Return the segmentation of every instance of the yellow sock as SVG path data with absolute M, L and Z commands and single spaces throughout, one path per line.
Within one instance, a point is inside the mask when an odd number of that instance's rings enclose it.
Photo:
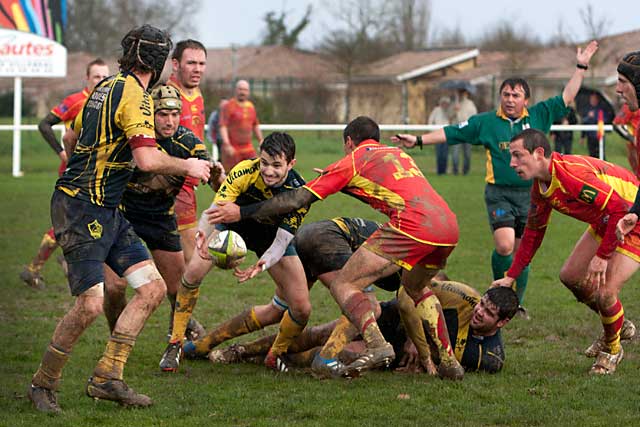
M 177 293 L 173 321 L 172 335 L 170 341 L 173 342 L 182 341 L 186 331 L 187 325 L 199 297 L 199 286 L 195 286 L 190 284 L 182 277 L 180 286 Z
M 284 314 L 284 315 L 280 323 L 279 333 L 271 347 L 270 352 L 275 355 L 277 355 L 285 353 L 293 340 L 302 333 L 306 325 L 307 324 L 300 324 L 292 318 L 288 309 Z
M 358 333 L 357 329 L 349 320 L 346 316 L 342 315 L 339 319 L 332 332 L 319 354 L 323 359 L 335 359 L 338 355 L 344 348 Z
M 422 320 L 424 326 L 428 326 L 429 330 L 429 335 L 434 342 L 438 350 L 441 361 L 446 360 L 451 360 L 455 358 L 449 339 L 448 331 L 441 305 L 437 297 L 430 290 L 426 289 L 422 297 L 415 305 L 417 313 Z
M 108 342 L 104 353 L 102 357 L 99 361 L 94 371 L 94 380 L 99 383 L 109 380 L 122 380 L 124 367 L 135 343 L 136 337 L 132 335 L 114 332 Z
M 430 348 L 425 335 L 422 320 L 417 310 L 416 310 L 414 301 L 406 292 L 403 286 L 398 291 L 397 297 L 398 301 L 398 306 L 403 326 L 407 334 L 411 339 L 415 346 L 421 359 L 425 359 L 431 356 Z
M 263 328 L 256 316 L 255 309 L 253 308 L 247 310 L 218 326 L 206 336 L 198 340 L 194 343 L 198 354 L 206 354 L 210 350 L 221 343 L 232 338 L 246 334 Z
M 54 346 L 51 342 L 47 348 L 38 369 L 32 379 L 32 384 L 39 387 L 43 387 L 52 390 L 57 390 L 62 376 L 62 370 L 69 357 L 69 353 L 62 350 Z

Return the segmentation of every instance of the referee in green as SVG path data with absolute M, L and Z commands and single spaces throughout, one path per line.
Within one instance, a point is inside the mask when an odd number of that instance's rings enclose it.
M 520 78 L 509 78 L 500 85 L 500 104 L 499 109 L 471 116 L 468 120 L 458 124 L 448 126 L 430 133 L 418 136 L 399 134 L 391 138 L 393 142 L 401 144 L 407 148 L 445 142 L 450 145 L 465 143 L 484 146 L 487 156 L 485 198 L 489 221 L 493 234 L 495 248 L 491 257 L 491 262 L 494 280 L 502 278 L 511 264 L 512 255 L 517 248 L 525 226 L 529 207 L 531 180 L 521 180 L 510 166 L 509 141 L 525 129 L 532 128 L 548 133 L 553 122 L 565 116 L 568 112 L 567 105 L 573 101 L 580 87 L 592 56 L 598 49 L 597 41 L 591 41 L 584 50 L 578 47 L 576 57 L 576 69 L 564 89 L 561 96 L 556 96 L 535 104 L 529 107 L 530 89 L 527 82 Z M 521 306 L 528 279 L 528 266 L 516 280 L 515 287 Z M 521 307 L 521 310 L 526 317 L 526 311 Z

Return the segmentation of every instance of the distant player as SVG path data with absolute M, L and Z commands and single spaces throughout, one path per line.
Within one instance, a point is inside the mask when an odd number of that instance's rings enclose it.
M 589 226 L 577 243 L 560 271 L 560 281 L 582 302 L 599 315 L 604 331 L 603 337 L 591 345 L 598 348 L 595 361 L 591 369 L 591 374 L 611 374 L 615 371 L 624 354 L 620 341 L 624 322 L 624 310 L 618 295 L 623 286 L 638 268 L 640 261 L 640 227 L 634 228 L 625 239 L 624 243 L 618 243 L 616 236 L 616 224 L 627 212 L 638 191 L 639 180 L 625 168 L 592 157 L 572 155 L 561 155 L 552 151 L 548 140 L 542 132 L 529 128 L 510 141 L 511 166 L 522 179 L 533 179 L 531 194 L 531 206 L 523 238 L 505 278 L 495 281 L 494 285 L 511 286 L 524 267 L 528 265 L 542 242 L 553 209 L 584 222 Z
M 309 205 L 341 190 L 363 201 L 389 217 L 389 221 L 367 239 L 346 263 L 331 286 L 332 295 L 350 321 L 355 325 L 367 344 L 367 351 L 349 367 L 353 370 L 361 371 L 389 363 L 396 357 L 393 348 L 383 337 L 375 321 L 375 315 L 363 290 L 381 278 L 402 270 L 403 291 L 400 295 L 413 300 L 414 306 L 408 305 L 402 317 L 417 316 L 429 325 L 431 335 L 437 343 L 441 354 L 440 375 L 460 380 L 465 373 L 453 354 L 439 302 L 430 299 L 433 295 L 429 288 L 432 277 L 443 267 L 458 241 L 458 228 L 456 218 L 440 195 L 435 192 L 410 156 L 398 148 L 379 144 L 380 132 L 377 123 L 368 117 L 361 116 L 350 122 L 343 131 L 343 146 L 346 156 L 326 168 L 321 175 L 300 189 L 280 195 L 262 203 L 239 207 L 233 204 L 227 204 L 205 211 L 209 221 L 226 223 L 249 218 L 269 218 Z
M 245 270 L 236 270 L 235 275 L 243 282 L 266 270 L 276 283 L 276 294 L 271 304 L 241 315 L 239 321 L 248 323 L 247 328 L 254 330 L 280 321 L 280 331 L 264 363 L 268 368 L 283 371 L 288 368 L 281 362 L 280 356 L 287 351 L 290 342 L 304 329 L 311 311 L 309 296 L 303 269 L 292 242 L 294 235 L 307 212 L 306 206 L 296 210 L 269 221 L 246 220 L 238 223 L 215 227 L 202 220 L 199 225 L 197 240 L 198 256 L 192 257 L 185 272 L 177 297 L 176 311 L 174 317 L 173 334 L 160 362 L 161 370 L 173 372 L 178 369 L 182 352 L 182 340 L 187 322 L 196 304 L 202 281 L 213 265 L 213 261 L 208 253 L 207 242 L 223 229 L 230 229 L 240 234 L 247 244 L 248 249 L 256 253 L 260 258 L 255 265 Z M 275 195 L 290 192 L 304 185 L 304 180 L 293 168 L 295 164 L 295 143 L 287 133 L 276 132 L 269 135 L 260 147 L 260 158 L 241 162 L 228 173 L 227 178 L 216 194 L 212 206 L 234 201 L 242 205 L 269 199 Z
M 98 83 L 109 75 L 109 68 L 102 59 L 98 58 L 87 64 L 86 73 L 86 79 L 87 85 L 82 91 L 71 94 L 49 112 L 45 118 L 39 123 L 38 128 L 42 136 L 60 158 L 61 162 L 57 173 L 61 176 L 66 167 L 67 161 L 66 153 L 56 137 L 52 127 L 63 121 L 67 130 L 82 108 L 87 98 L 97 83 Z M 34 288 L 41 289 L 45 287 L 45 282 L 41 273 L 43 266 L 58 246 L 54 235 L 53 226 L 44 234 L 37 253 L 29 265 L 25 267 L 20 276 L 25 283 Z
M 192 131 L 200 141 L 205 141 L 205 134 L 204 130 L 205 122 L 204 101 L 199 86 L 206 69 L 206 63 L 207 53 L 205 47 L 199 41 L 188 39 L 177 42 L 172 55 L 172 73 L 167 83 L 179 91 L 182 103 L 182 108 L 180 118 L 180 125 Z M 176 197 L 175 209 L 185 260 L 187 264 L 192 255 L 195 244 L 195 237 L 197 222 L 197 202 L 194 188 L 199 184 L 197 180 L 187 177 L 181 190 Z

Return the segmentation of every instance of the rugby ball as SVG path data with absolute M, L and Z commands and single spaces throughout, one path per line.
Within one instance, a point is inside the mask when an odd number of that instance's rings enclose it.
M 235 267 L 243 260 L 247 253 L 247 247 L 242 237 L 237 233 L 231 230 L 225 230 L 220 232 L 209 242 L 208 249 L 215 263 L 219 268 L 228 269 Z

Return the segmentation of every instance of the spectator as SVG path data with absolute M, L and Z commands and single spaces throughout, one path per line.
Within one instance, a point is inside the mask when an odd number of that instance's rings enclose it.
M 550 137 L 554 144 L 554 151 L 564 154 L 572 154 L 573 131 L 550 131 Z M 558 120 L 555 121 L 554 124 L 565 125 L 574 125 L 578 123 L 576 112 L 573 106 L 568 106 L 569 111 L 567 115 Z
M 467 121 L 469 117 L 477 114 L 477 109 L 473 101 L 469 99 L 470 93 L 464 89 L 458 90 L 458 102 L 454 105 L 455 123 L 462 123 Z M 462 149 L 463 157 L 463 167 L 462 171 L 464 175 L 468 174 L 470 169 L 471 151 L 471 144 L 467 143 L 452 145 L 452 162 L 454 175 L 457 175 L 459 170 L 459 162 L 460 152 Z
M 446 125 L 450 124 L 450 114 L 449 110 L 450 104 L 450 99 L 447 97 L 441 97 L 438 105 L 431 113 L 428 120 L 428 124 L 433 125 Z M 448 159 L 448 146 L 445 142 L 435 145 L 436 159 L 436 171 L 438 175 L 446 174 Z
M 600 95 L 595 92 L 592 92 L 589 97 L 589 105 L 582 115 L 583 124 L 594 125 L 598 123 L 598 118 L 601 111 L 604 123 L 612 121 L 608 113 L 600 106 L 601 100 Z M 596 158 L 600 158 L 599 140 L 596 131 L 582 131 L 581 142 L 583 144 L 586 137 L 589 156 Z M 605 160 L 604 137 L 603 137 L 602 159 Z

